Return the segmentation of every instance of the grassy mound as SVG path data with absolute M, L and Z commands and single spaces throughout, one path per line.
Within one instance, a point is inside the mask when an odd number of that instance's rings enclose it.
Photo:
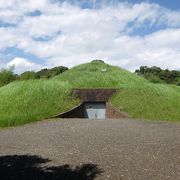
M 48 118 L 57 113 L 63 112 L 71 108 L 79 103 L 79 100 L 72 98 L 71 93 L 72 88 L 118 88 L 121 90 L 111 98 L 110 101 L 114 106 L 129 113 L 134 118 L 146 119 L 163 120 L 180 121 L 180 87 L 170 85 L 154 84 L 134 74 L 120 68 L 108 65 L 102 62 L 96 61 L 90 63 L 84 64 L 73 68 L 50 80 L 32 80 L 12 83 L 6 86 L 0 88 L 0 127 L 10 126 L 27 123 L 38 120 Z
M 180 121 L 180 87 L 172 85 L 154 84 L 148 81 L 141 77 L 120 68 L 108 65 L 102 62 L 94 61 L 94 62 L 77 66 L 55 78 L 65 82 L 69 82 L 73 87 L 83 88 L 87 88 L 91 87 L 96 88 L 102 87 L 107 88 L 118 88 L 121 90 L 109 100 L 115 107 L 128 113 L 131 117 L 135 118 L 146 119 Z
M 15 82 L 1 88 L 0 89 L 0 127 L 12 126 L 27 123 L 46 118 L 50 118 L 53 115 L 59 112 L 63 112 L 73 107 L 78 103 L 77 99 L 70 98 L 71 92 L 71 86 L 67 83 L 55 80 L 31 80 L 27 81 Z

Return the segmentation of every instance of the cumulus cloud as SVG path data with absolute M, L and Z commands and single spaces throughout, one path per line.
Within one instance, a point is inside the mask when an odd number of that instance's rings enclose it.
M 117 65 L 132 71 L 142 65 L 147 65 L 151 66 L 155 65 L 165 68 L 176 69 L 180 68 L 179 58 L 180 60 L 180 18 L 180 12 L 170 10 L 162 7 L 157 4 L 145 3 L 136 4 L 124 3 L 113 3 L 116 1 L 112 1 L 108 5 L 106 1 L 98 1 L 98 8 L 96 8 L 97 2 L 93 0 L 91 2 L 94 8 L 88 9 L 68 2 L 57 3 L 46 0 L 26 0 L 28 1 L 16 0 L 8 1 L 2 0 L 0 3 L 0 22 L 14 24 L 13 26 L 0 28 L 0 50 L 5 49 L 8 47 L 15 47 L 20 49 L 27 53 L 31 53 L 42 59 L 41 66 L 48 65 L 49 67 L 63 65 L 71 67 L 80 63 L 84 63 L 92 59 L 102 59 L 111 64 Z M 15 58 L 10 63 L 15 62 L 19 72 L 28 69 L 35 70 L 41 67 L 37 63 L 33 63 L 21 58 Z M 38 11 L 42 13 L 32 16 L 28 13 Z M 144 27 L 145 33 L 141 34 Z
M 15 68 L 15 72 L 19 74 L 26 71 L 36 71 L 40 69 L 41 67 L 42 69 L 42 66 L 35 63 L 29 61 L 23 58 L 16 57 L 15 59 L 14 57 L 14 59 L 5 65 L 8 67 L 13 67 Z

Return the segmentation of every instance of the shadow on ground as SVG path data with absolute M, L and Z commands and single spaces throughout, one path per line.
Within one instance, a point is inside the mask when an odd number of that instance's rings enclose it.
M 93 164 L 82 164 L 84 165 L 74 167 L 70 165 L 66 164 L 67 165 L 48 167 L 42 167 L 42 165 L 51 161 L 48 159 L 44 159 L 38 156 L 22 155 L 14 155 L 12 156 L 0 156 L 0 179 L 3 180 L 94 180 L 98 175 L 102 173 L 102 170 L 99 169 L 97 165 Z

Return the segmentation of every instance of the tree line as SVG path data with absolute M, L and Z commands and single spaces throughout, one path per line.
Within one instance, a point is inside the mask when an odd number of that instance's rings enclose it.
M 68 70 L 68 68 L 63 66 L 59 66 L 50 69 L 44 68 L 37 72 L 31 71 L 26 71 L 19 75 L 15 74 L 14 71 L 14 67 L 11 67 L 7 69 L 1 69 L 0 72 L 0 87 L 5 85 L 11 82 L 15 81 L 26 80 L 34 79 L 38 79 L 47 78 L 45 79 L 51 78 L 57 75 L 62 73 L 67 70 Z M 135 70 L 135 73 L 154 83 L 159 83 L 174 84 L 180 86 L 180 71 L 176 70 L 170 70 L 166 69 L 164 70 L 158 67 L 154 66 L 153 67 L 141 66 L 139 69 Z
M 141 66 L 139 69 L 135 70 L 135 73 L 154 83 L 159 83 L 174 84 L 180 86 L 180 71 L 176 70 L 161 69 L 161 68 L 154 66 L 153 67 Z
M 51 78 L 57 75 L 62 73 L 67 70 L 68 70 L 68 68 L 63 66 L 59 66 L 50 69 L 44 68 L 37 72 L 33 71 L 26 71 L 19 75 L 14 73 L 14 67 L 11 67 L 7 69 L 1 69 L 0 72 L 0 87 L 5 85 L 11 82 L 15 81 L 26 80 L 38 79 L 47 78 L 45 79 Z

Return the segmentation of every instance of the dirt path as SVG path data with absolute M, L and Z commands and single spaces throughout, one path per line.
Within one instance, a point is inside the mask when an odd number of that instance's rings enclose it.
M 18 127 L 0 130 L 0 180 L 8 179 L 27 180 L 41 179 L 46 180 L 86 179 L 90 180 L 97 179 L 111 179 L 116 180 L 120 179 L 141 180 L 167 180 L 176 180 L 180 179 L 180 123 L 156 122 L 149 122 L 133 120 L 103 120 L 91 121 L 79 119 L 66 119 L 62 120 L 48 120 Z

